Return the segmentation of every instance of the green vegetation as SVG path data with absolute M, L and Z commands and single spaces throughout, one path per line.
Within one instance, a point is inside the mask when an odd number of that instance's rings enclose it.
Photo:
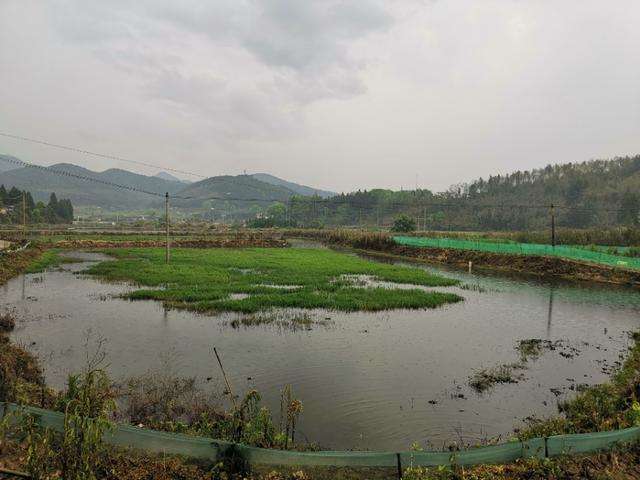
M 569 433 L 583 433 L 619 429 L 635 426 L 640 426 L 640 405 L 637 398 L 637 393 L 640 389 L 640 334 L 636 332 L 633 336 L 634 345 L 630 350 L 629 355 L 621 368 L 612 378 L 610 382 L 588 388 L 582 392 L 574 399 L 560 404 L 559 408 L 563 416 L 547 419 L 534 419 L 528 427 L 519 432 L 520 439 Z
M 425 291 L 421 289 L 357 288 L 349 279 L 340 278 L 344 275 L 369 275 L 380 281 L 425 286 L 440 286 L 455 285 L 457 281 L 430 274 L 422 269 L 374 263 L 354 256 L 328 250 L 306 249 L 276 249 L 262 248 L 240 249 L 174 249 L 170 265 L 164 263 L 164 249 L 108 249 L 107 252 L 118 260 L 101 263 L 89 269 L 88 273 L 100 276 L 108 280 L 135 282 L 142 285 L 161 288 L 139 290 L 127 295 L 132 299 L 153 299 L 163 301 L 170 306 L 201 311 L 236 311 L 251 313 L 275 307 L 336 309 L 346 311 L 365 310 L 374 311 L 402 308 L 432 308 L 462 299 L 455 294 Z M 233 294 L 249 294 L 246 298 L 232 298 Z
M 517 372 L 527 367 L 522 363 L 513 363 L 511 364 L 505 364 L 494 367 L 478 370 L 469 378 L 469 386 L 479 393 L 482 393 L 488 390 L 497 384 L 510 383 L 517 383 L 523 378 L 522 374 Z
M 404 214 L 402 214 L 395 218 L 392 228 L 392 231 L 397 232 L 411 232 L 416 230 L 416 221 L 410 217 Z
M 314 326 L 327 326 L 331 324 L 331 320 L 327 318 L 315 318 L 307 313 L 299 313 L 287 311 L 274 311 L 272 312 L 260 312 L 241 316 L 228 322 L 229 325 L 234 328 L 247 327 L 251 327 L 263 325 L 275 326 L 279 328 L 293 331 L 300 330 L 310 330 Z M 0 318 L 0 329 L 1 327 L 1 316 Z
M 42 255 L 32 261 L 25 270 L 25 273 L 39 273 L 59 265 L 76 261 L 75 259 L 68 257 L 62 256 L 58 250 L 47 250 L 42 253 Z
M 66 391 L 55 392 L 45 386 L 42 371 L 36 358 L 23 348 L 12 343 L 8 336 L 0 333 L 0 402 L 10 402 L 52 409 L 65 414 L 62 432 L 40 426 L 35 416 L 19 410 L 0 419 L 0 466 L 9 458 L 11 464 L 39 480 L 68 479 L 85 480 L 130 478 L 131 469 L 146 471 L 145 475 L 135 478 L 203 478 L 209 478 L 219 470 L 235 469 L 232 465 L 213 465 L 209 463 L 200 469 L 187 460 L 144 456 L 110 446 L 104 442 L 103 435 L 114 427 L 114 421 L 118 420 L 159 430 L 221 439 L 266 448 L 289 449 L 309 449 L 315 446 L 296 443 L 296 426 L 303 411 L 303 403 L 295 398 L 290 387 L 286 385 L 281 391 L 280 417 L 276 422 L 269 409 L 261 405 L 261 396 L 253 389 L 240 399 L 233 398 L 233 407 L 228 412 L 220 407 L 217 397 L 199 388 L 195 378 L 174 377 L 164 369 L 127 379 L 121 384 L 113 384 L 103 369 L 105 355 L 100 342 L 95 353 L 87 352 L 87 363 L 82 373 L 69 376 Z M 167 464 L 171 471 L 190 471 L 188 476 L 175 476 L 168 473 Z
M 620 226 L 622 227 L 577 229 L 571 228 L 556 228 L 556 245 L 582 246 L 588 249 L 594 249 L 614 254 L 626 255 L 629 247 L 640 246 L 640 228 Z M 462 232 L 458 231 L 437 231 L 431 230 L 418 233 L 415 235 L 439 238 L 449 238 L 471 240 L 481 240 L 485 242 L 510 243 L 528 243 L 551 244 L 551 235 L 549 227 L 541 230 L 511 231 L 491 231 L 487 232 L 471 231 Z
M 548 459 L 520 459 L 513 463 L 505 465 L 479 465 L 471 467 L 410 467 L 405 470 L 402 477 L 405 480 L 581 480 L 585 479 L 600 480 L 623 480 L 637 478 L 638 473 L 637 467 L 640 462 L 640 443 L 628 445 L 622 445 L 612 451 L 608 451 L 586 455 L 569 455 Z
M 36 247 L 34 248 L 29 248 L 19 251 L 0 255 L 0 285 L 1 285 L 14 276 L 21 273 L 42 255 L 42 250 Z
M 466 250 L 491 253 L 501 255 L 518 255 L 549 256 L 616 267 L 640 270 L 640 261 L 636 258 L 617 256 L 602 252 L 561 245 L 554 247 L 545 244 L 505 243 L 488 242 L 476 240 L 467 240 L 444 238 L 436 238 L 409 236 L 397 236 L 393 238 L 398 244 L 413 247 L 419 247 Z
M 66 199 L 58 200 L 55 193 L 51 193 L 49 197 L 49 201 L 46 205 L 41 201 L 35 202 L 30 192 L 20 190 L 14 187 L 7 191 L 4 185 L 0 185 L 0 223 L 5 224 L 22 224 L 23 218 L 29 223 L 47 223 L 51 224 L 62 223 L 71 223 L 73 220 L 73 207 L 70 200 Z M 23 204 L 25 208 L 23 213 Z
M 458 231 L 463 230 L 539 230 L 548 228 L 550 221 L 549 204 L 563 206 L 556 210 L 556 226 L 568 228 L 596 228 L 640 225 L 640 155 L 629 157 L 554 165 L 529 171 L 519 171 L 506 175 L 498 175 L 465 184 L 454 185 L 445 192 L 436 193 L 425 189 L 410 191 L 395 191 L 379 189 L 342 194 L 325 200 L 315 197 L 294 197 L 290 203 L 290 217 L 294 223 L 305 226 L 316 225 L 345 226 L 349 225 L 370 226 L 389 225 L 398 214 L 405 214 L 415 219 L 422 229 Z M 523 204 L 530 207 L 538 204 L 541 208 L 522 208 Z

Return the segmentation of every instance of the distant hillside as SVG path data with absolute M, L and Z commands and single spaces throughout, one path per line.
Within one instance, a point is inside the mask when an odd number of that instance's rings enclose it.
M 428 190 L 408 191 L 375 190 L 355 192 L 330 198 L 322 203 L 321 207 L 310 199 L 296 198 L 291 213 L 293 220 L 302 225 L 389 225 L 398 214 L 405 213 L 414 218 L 420 228 L 443 230 L 533 230 L 549 228 L 550 220 L 550 205 L 555 204 L 556 224 L 563 227 L 579 228 L 627 225 L 640 225 L 640 160 L 640 156 L 554 165 L 529 171 L 519 171 L 505 175 L 495 175 L 466 184 L 453 185 L 447 192 L 433 193 Z
M 284 180 L 269 174 L 263 173 L 257 173 L 250 176 L 263 182 L 278 186 L 284 187 L 300 195 L 309 196 L 317 195 L 323 198 L 328 198 L 336 195 L 334 192 L 326 191 Z
M 164 171 L 160 171 L 162 172 L 157 173 L 154 177 L 169 181 L 179 182 L 188 184 L 193 182 L 183 180 L 175 176 Z
M 237 218 L 258 213 L 274 203 L 286 201 L 293 196 L 300 194 L 300 188 L 313 194 L 317 191 L 298 185 L 297 191 L 282 185 L 273 184 L 274 180 L 284 184 L 296 185 L 267 175 L 272 181 L 266 182 L 249 175 L 212 177 L 193 183 L 182 181 L 164 171 L 154 176 L 146 176 L 120 169 L 110 169 L 99 173 L 73 164 L 61 163 L 46 168 L 59 172 L 64 172 L 79 176 L 88 177 L 163 195 L 167 191 L 172 196 L 171 205 L 176 207 L 204 211 L 212 215 L 219 211 L 221 216 Z M 7 188 L 15 187 L 29 190 L 36 201 L 48 199 L 51 192 L 70 199 L 75 206 L 95 206 L 110 210 L 136 210 L 163 207 L 163 199 L 143 193 L 121 189 L 82 180 L 71 176 L 49 173 L 44 169 L 29 167 L 21 167 L 6 171 L 0 170 L 0 184 L 4 184 Z M 15 163 L 0 161 L 0 165 L 16 167 Z M 18 160 L 13 157 L 3 156 L 14 162 Z M 176 197 L 190 197 L 187 199 L 180 199 Z
M 187 200 L 177 199 L 173 201 L 174 205 L 185 208 L 193 208 L 218 209 L 226 214 L 238 214 L 257 211 L 277 202 L 285 202 L 296 193 L 286 188 L 266 183 L 247 175 L 223 176 L 211 177 L 201 181 L 193 183 L 180 190 L 177 195 L 181 197 L 193 197 Z
M 13 157 L 8 155 L 0 155 L 0 173 L 18 168 L 18 166 L 12 161 L 18 161 L 17 157 Z
M 48 199 L 51 192 L 56 192 L 59 196 L 70 199 L 74 206 L 99 206 L 106 209 L 117 210 L 131 210 L 152 207 L 159 203 L 159 198 L 142 193 L 115 188 L 97 183 L 82 180 L 73 177 L 49 173 L 42 169 L 29 167 L 23 167 L 0 173 L 0 184 L 4 184 L 7 188 L 14 187 L 30 190 L 36 201 Z M 174 193 L 184 187 L 183 183 L 165 180 L 155 177 L 150 177 L 118 169 L 110 169 L 103 172 L 95 172 L 75 165 L 61 163 L 46 168 L 60 172 L 67 172 L 100 180 L 124 185 L 147 191 L 163 194 L 165 192 Z

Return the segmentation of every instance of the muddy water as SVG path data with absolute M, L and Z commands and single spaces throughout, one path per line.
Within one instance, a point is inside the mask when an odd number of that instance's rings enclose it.
M 130 290 L 132 286 L 103 283 L 76 273 L 101 258 L 98 254 L 72 254 L 74 258 L 82 255 L 83 261 L 41 274 L 19 276 L 0 288 L 0 311 L 14 310 L 19 320 L 13 338 L 28 345 L 42 357 L 48 381 L 61 388 L 68 373 L 79 369 L 85 363 L 87 331 L 91 350 L 100 338 L 106 339 L 109 368 L 115 378 L 159 368 L 170 368 L 179 374 L 199 376 L 206 388 L 222 383 L 210 349 L 218 347 L 236 389 L 257 388 L 274 411 L 278 411 L 278 391 L 288 382 L 305 405 L 299 432 L 310 439 L 330 448 L 405 449 L 414 441 L 437 447 L 452 441 L 473 442 L 496 435 L 507 435 L 525 416 L 554 414 L 557 401 L 575 394 L 576 383 L 600 383 L 630 345 L 627 332 L 640 328 L 640 294 L 626 289 L 553 283 L 431 269 L 461 279 L 469 288 L 438 288 L 462 294 L 466 301 L 434 310 L 357 313 L 315 312 L 320 318 L 331 317 L 333 325 L 293 331 L 266 326 L 235 329 L 229 326 L 230 315 L 203 316 L 180 311 L 164 311 L 160 303 L 148 301 L 131 302 L 113 297 Z M 516 341 L 527 338 L 566 340 L 578 353 L 562 357 L 560 349 L 545 353 L 537 360 L 528 362 L 524 381 L 516 385 L 499 385 L 483 395 L 475 394 L 466 384 L 474 369 L 517 361 Z

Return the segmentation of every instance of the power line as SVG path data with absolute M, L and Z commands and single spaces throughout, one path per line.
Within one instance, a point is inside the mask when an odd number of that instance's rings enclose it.
M 153 192 L 139 188 L 99 179 L 66 171 L 29 163 L 18 159 L 3 157 L 2 160 L 18 165 L 29 168 L 32 168 L 40 170 L 46 173 L 73 178 L 84 181 L 87 181 L 100 184 L 111 187 L 159 197 L 164 197 L 164 194 Z M 191 197 L 174 197 L 177 198 L 182 198 L 186 199 Z
M 93 156 L 148 167 L 202 178 L 207 178 L 207 176 L 193 172 L 161 166 L 149 163 L 125 158 L 113 155 L 94 152 L 79 148 L 52 143 L 47 141 L 30 138 L 4 132 L 0 132 L 0 136 L 42 145 Z
M 171 195 L 172 198 L 180 200 L 218 200 L 242 202 L 264 202 L 268 203 L 277 202 L 300 202 L 316 204 L 347 204 L 354 207 L 363 208 L 377 208 L 378 204 L 351 198 L 318 198 L 293 195 L 287 199 L 272 197 L 241 197 L 219 196 L 202 197 L 192 196 L 179 196 Z M 88 155 L 170 171 L 202 178 L 211 178 L 204 175 L 184 170 L 170 168 L 108 154 L 99 153 L 86 150 L 4 132 L 0 132 L 0 136 Z M 407 201 L 394 200 L 382 204 L 389 207 L 400 206 L 410 206 L 418 208 L 432 207 L 439 208 L 473 208 L 549 209 L 552 205 L 542 204 L 479 204 L 457 203 Z M 2 157 L 1 159 L 7 162 L 26 167 L 38 169 L 47 173 L 74 178 L 79 180 L 88 181 L 111 187 L 164 198 L 165 193 L 153 192 L 136 187 L 129 186 L 74 173 L 34 164 L 10 157 Z M 570 210 L 578 212 L 620 212 L 628 211 L 632 209 L 607 209 L 572 206 L 554 205 L 556 209 Z M 236 178 L 235 183 L 255 189 L 259 187 L 244 182 L 240 183 Z M 224 180 L 211 177 L 213 181 L 220 182 Z

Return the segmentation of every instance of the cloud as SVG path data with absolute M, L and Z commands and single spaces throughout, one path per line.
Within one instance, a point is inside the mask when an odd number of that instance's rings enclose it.
M 388 29 L 394 21 L 381 2 L 376 0 L 340 1 L 336 0 L 312 1 L 285 0 L 196 2 L 117 1 L 107 2 L 70 0 L 49 10 L 60 34 L 70 42 L 88 47 L 98 59 L 111 64 L 137 78 L 143 97 L 156 100 L 167 107 L 209 122 L 214 136 L 231 142 L 239 138 L 278 138 L 294 134 L 304 120 L 303 108 L 309 104 L 322 99 L 347 99 L 367 92 L 361 77 L 364 62 L 350 51 L 351 44 L 370 34 Z
M 47 2 L 4 0 L 0 2 L 0 127 L 28 136 L 42 137 L 124 156 L 179 159 L 182 165 L 211 174 L 255 169 L 337 190 L 382 186 L 397 188 L 418 184 L 438 190 L 478 176 L 542 166 L 549 163 L 637 153 L 640 121 L 640 2 L 623 0 L 603 8 L 599 2 L 574 0 L 564 2 L 508 0 L 180 0 L 58 0 Z M 56 154 L 12 144 L 4 151 L 15 154 L 45 153 L 50 161 L 74 161 Z M 92 159 L 76 158 L 91 167 Z

